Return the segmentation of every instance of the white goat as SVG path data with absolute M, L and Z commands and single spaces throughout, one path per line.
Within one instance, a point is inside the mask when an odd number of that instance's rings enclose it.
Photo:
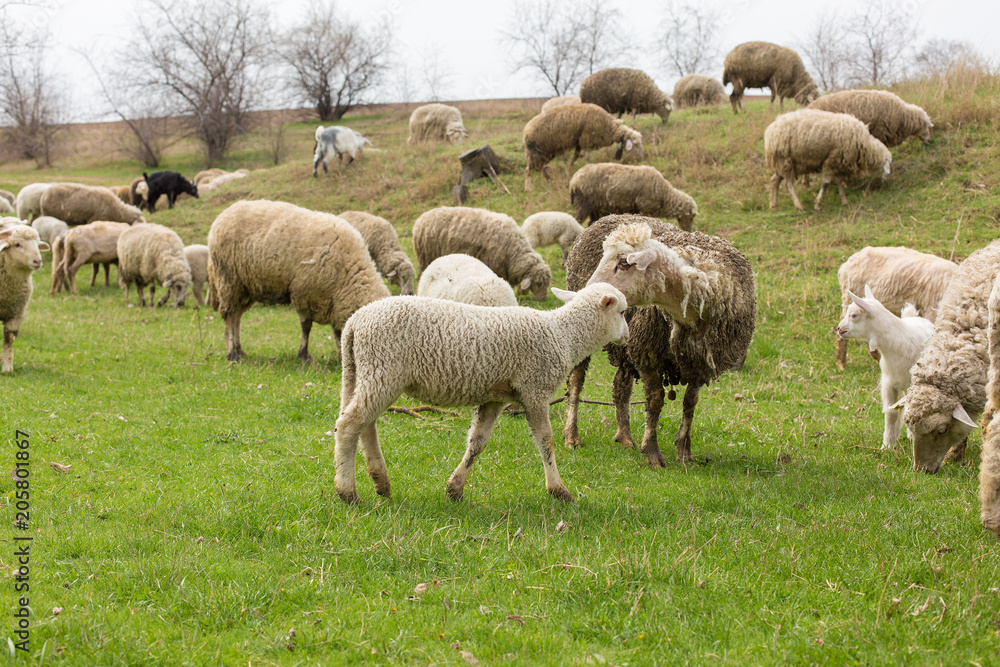
M 316 144 L 313 169 L 313 176 L 317 177 L 318 167 L 322 164 L 324 173 L 328 173 L 327 165 L 329 160 L 336 156 L 338 167 L 341 163 L 343 155 L 347 155 L 348 159 L 345 166 L 349 166 L 354 160 L 359 151 L 363 151 L 366 145 L 371 146 L 371 142 L 361 134 L 349 128 L 336 126 L 325 128 L 319 125 L 315 132 Z
M 933 331 L 933 323 L 919 315 L 915 307 L 908 303 L 902 308 L 902 317 L 897 317 L 875 299 L 869 286 L 865 284 L 865 299 L 848 292 L 853 302 L 837 327 L 837 335 L 843 339 L 861 339 L 868 340 L 870 351 L 878 350 L 881 355 L 879 362 L 881 373 L 880 385 L 884 418 L 884 428 L 882 449 L 892 449 L 898 439 L 901 426 L 902 412 L 893 407 L 903 397 L 911 383 L 911 371 Z

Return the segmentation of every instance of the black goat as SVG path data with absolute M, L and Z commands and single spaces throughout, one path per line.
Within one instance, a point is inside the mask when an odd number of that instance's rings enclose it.
M 155 203 L 161 195 L 166 194 L 168 198 L 168 207 L 173 208 L 177 196 L 182 193 L 186 193 L 198 199 L 197 186 L 178 172 L 168 171 L 158 171 L 148 175 L 143 172 L 148 188 L 147 198 L 150 212 L 155 212 Z

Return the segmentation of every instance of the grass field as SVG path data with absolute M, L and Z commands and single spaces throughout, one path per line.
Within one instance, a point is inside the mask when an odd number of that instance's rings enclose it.
M 743 664 L 996 664 L 1000 659 L 1000 571 L 997 542 L 978 523 L 979 431 L 971 437 L 968 458 L 932 476 L 914 473 L 905 437 L 896 451 L 882 452 L 877 366 L 858 345 L 850 348 L 848 371 L 836 371 L 832 327 L 840 317 L 836 267 L 863 245 L 904 245 L 960 259 L 997 237 L 1000 224 L 1000 86 L 994 78 L 970 75 L 907 86 L 901 93 L 926 107 L 937 124 L 930 145 L 910 142 L 894 150 L 893 174 L 885 185 L 856 183 L 844 208 L 829 194 L 824 212 L 797 212 L 783 193 L 778 211 L 768 210 L 762 134 L 777 112 L 756 101 L 738 118 L 726 108 L 676 111 L 665 127 L 653 116 L 639 117 L 648 161 L 699 202 L 698 229 L 730 239 L 755 265 L 758 299 L 757 331 L 745 367 L 704 389 L 693 426 L 694 465 L 648 469 L 643 455 L 615 444 L 613 408 L 588 404 L 581 408 L 582 449 L 562 448 L 563 406 L 551 408 L 560 473 L 578 502 L 562 505 L 545 494 L 541 465 L 522 417 L 503 416 L 459 503 L 448 501 L 444 484 L 462 455 L 471 409 L 425 417 L 385 414 L 378 427 L 394 490 L 391 501 L 379 498 L 359 465 L 359 507 L 344 506 L 333 491 L 332 430 L 339 406 L 340 368 L 329 328 L 313 328 L 313 367 L 298 362 L 298 318 L 286 307 L 254 307 L 243 319 L 244 362 L 228 365 L 218 314 L 204 310 L 127 307 L 117 287 L 88 287 L 82 271 L 80 294 L 49 296 L 50 267 L 36 273 L 34 298 L 15 345 L 15 372 L 0 379 L 0 415 L 7 466 L 15 467 L 15 429 L 30 433 L 30 647 L 29 664 L 108 665 L 526 664 L 557 665 Z M 254 167 L 250 177 L 151 217 L 179 231 L 186 243 L 203 242 L 215 215 L 240 198 L 273 198 L 331 212 L 362 208 L 392 220 L 408 253 L 413 220 L 427 208 L 450 204 L 459 169 L 454 146 L 407 149 L 405 110 L 345 118 L 376 145 L 350 168 L 310 178 L 314 122 L 286 126 L 287 157 L 275 167 L 269 160 L 266 137 L 254 133 L 221 167 Z M 525 195 L 520 131 L 535 109 L 481 107 L 465 114 L 470 137 L 463 149 L 489 142 L 511 168 L 501 175 L 510 196 L 483 179 L 472 185 L 470 204 L 508 213 L 520 221 L 536 210 L 568 210 L 568 169 L 562 159 Z M 142 168 L 108 154 L 99 135 L 87 134 L 45 172 L 26 163 L 0 165 L 0 189 L 42 180 L 126 183 Z M 0 572 L 16 568 L 14 482 L 5 475 L 0 490 L 7 499 Z M 598 354 L 583 394 L 609 402 L 612 369 Z M 4 635 L 17 640 L 15 578 L 3 577 Z M 200 166 L 196 146 L 181 141 L 163 166 L 191 173 Z M 679 401 L 665 406 L 659 437 L 668 454 L 681 414 Z M 545 249 L 557 286 L 565 286 L 557 247 Z M 556 308 L 552 297 L 526 306 Z M 641 423 L 642 405 L 634 405 L 633 427 Z

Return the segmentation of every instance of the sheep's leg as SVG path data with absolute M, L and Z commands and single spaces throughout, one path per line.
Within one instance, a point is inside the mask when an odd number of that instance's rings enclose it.
M 526 168 L 524 190 L 529 193 L 532 189 L 532 185 L 530 177 L 531 173 L 530 163 Z
M 846 369 L 846 365 L 848 344 L 848 340 L 837 338 L 836 355 L 836 364 L 838 369 L 842 371 Z
M 522 406 L 536 446 L 541 456 L 545 473 L 546 487 L 549 494 L 564 502 L 573 502 L 573 496 L 566 488 L 561 479 L 555 462 L 552 432 L 549 416 L 549 397 L 543 395 L 534 399 L 522 399 Z
M 155 289 L 156 285 L 155 281 L 149 284 L 149 307 L 154 307 L 154 305 L 162 305 L 160 304 L 155 304 Z
M 814 210 L 818 211 L 822 210 L 821 202 L 823 197 L 825 193 L 826 188 L 831 180 L 827 174 L 823 174 L 821 178 L 821 184 L 815 200 Z
M 383 392 L 374 394 L 367 390 L 357 391 L 356 386 L 342 388 L 342 409 L 335 428 L 335 487 L 340 499 L 355 505 L 361 501 L 356 492 L 356 458 L 359 439 L 362 443 L 365 460 L 373 479 L 378 494 L 388 496 L 389 484 L 384 461 L 378 444 L 375 424 L 378 416 L 388 408 L 395 396 Z
M 881 386 L 882 409 L 884 414 L 884 428 L 882 449 L 885 450 L 893 449 L 897 443 L 901 428 L 901 424 L 902 412 L 891 408 L 901 397 L 903 393 L 890 384 L 883 382 Z
M 784 182 L 789 193 L 793 201 L 794 207 L 800 210 L 805 210 L 805 207 L 799 199 L 795 190 L 794 183 L 794 174 L 791 177 L 787 176 L 783 176 Z
M 243 311 L 239 309 L 234 308 L 224 313 L 220 311 L 220 315 L 222 315 L 224 320 L 224 337 L 227 349 L 227 359 L 231 362 L 237 361 L 244 356 L 244 352 L 241 347 L 240 340 L 240 324 Z
M 196 301 L 199 307 L 204 307 L 205 303 L 202 286 L 199 285 L 197 288 L 192 287 Z
M 378 440 L 376 422 L 372 421 L 360 431 L 360 441 L 364 458 L 369 476 L 372 480 L 377 494 L 386 498 L 391 498 L 390 482 L 388 477 L 386 464 Z
M 675 442 L 676 450 L 676 457 L 679 462 L 685 463 L 692 460 L 691 449 L 691 433 L 694 414 L 698 399 L 700 389 L 700 385 L 690 384 L 687 388 L 683 400 L 683 412 L 681 425 Z
M 642 378 L 645 396 L 645 429 L 642 443 L 641 452 L 646 455 L 648 465 L 652 467 L 666 467 L 666 461 L 658 446 L 657 433 L 660 415 L 664 404 L 664 390 L 660 374 L 654 373 L 643 373 Z
M 314 359 L 310 354 L 308 348 L 309 339 L 313 321 L 308 315 L 300 314 L 301 337 L 300 348 L 298 354 L 299 359 L 306 363 L 313 363 Z
M 110 281 L 109 274 L 111 263 L 104 263 L 103 265 L 105 277 L 105 287 L 110 287 Z
M 846 189 L 844 181 L 841 180 L 838 184 L 838 190 L 842 207 L 848 205 L 848 200 L 846 194 Z
M 2 355 L 0 355 L 0 372 L 9 373 L 13 371 L 13 343 L 19 328 L 20 320 L 16 321 L 11 320 L 5 323 L 3 334 L 3 346 Z
M 479 406 L 473 418 L 468 437 L 466 453 L 458 466 L 449 478 L 447 486 L 447 495 L 456 502 L 462 499 L 465 485 L 471 469 L 477 457 L 484 449 L 489 440 L 496 420 L 506 405 L 505 403 L 487 403 Z
M 172 289 L 166 289 L 164 294 L 162 298 L 156 303 L 156 307 L 162 307 L 166 302 L 169 298 L 171 294 Z M 152 293 L 151 295 L 151 302 L 152 300 Z M 151 291 L 153 286 L 151 285 Z
M 771 176 L 770 184 L 768 189 L 769 193 L 769 203 L 771 209 L 776 209 L 778 205 L 778 194 L 783 178 L 780 174 L 776 173 Z
M 580 394 L 584 385 L 588 366 L 591 358 L 588 357 L 572 370 L 567 380 L 567 395 L 565 421 L 563 432 L 564 441 L 567 446 L 575 448 L 582 446 L 578 430 L 578 413 Z
M 94 287 L 96 283 L 96 280 L 99 274 L 100 270 L 100 265 L 96 263 L 92 265 L 93 269 L 92 273 L 92 277 L 90 287 Z
M 136 281 L 136 286 L 139 297 L 140 307 L 145 307 L 146 305 L 145 297 L 144 292 L 145 284 L 137 279 Z
M 332 329 L 333 335 L 337 350 L 337 358 L 342 361 L 343 359 L 341 340 L 342 331 L 335 328 L 336 327 L 331 327 Z
M 734 115 L 738 115 L 738 103 L 740 108 L 742 108 L 741 100 L 742 92 L 742 88 L 740 88 L 736 82 L 733 82 L 733 91 L 730 97 L 731 104 Z
M 123 290 L 126 304 L 127 306 L 129 299 L 129 288 L 131 283 L 122 281 L 121 276 L 119 276 L 119 283 Z
M 619 366 L 614 377 L 612 394 L 616 420 L 616 433 L 613 440 L 619 443 L 625 448 L 631 449 L 636 447 L 630 428 L 629 408 L 635 377 L 622 366 Z

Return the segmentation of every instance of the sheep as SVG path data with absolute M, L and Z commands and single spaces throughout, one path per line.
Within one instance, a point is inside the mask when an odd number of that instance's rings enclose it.
M 749 42 L 738 45 L 724 59 L 724 71 L 722 83 L 726 85 L 732 83 L 733 89 L 730 99 L 734 115 L 743 110 L 742 99 L 745 88 L 769 88 L 771 92 L 770 105 L 772 109 L 775 97 L 779 98 L 779 106 L 783 111 L 783 100 L 787 97 L 794 98 L 800 106 L 806 106 L 817 98 L 818 90 L 814 81 L 805 69 L 803 62 L 797 53 L 789 48 L 765 42 Z
M 203 182 L 208 182 L 227 173 L 225 170 L 218 168 L 210 168 L 212 169 L 203 170 L 197 173 L 192 182 L 197 186 Z
M 544 211 L 529 215 L 522 224 L 522 231 L 532 248 L 536 249 L 554 244 L 558 244 L 562 252 L 562 263 L 564 267 L 570 247 L 583 230 L 582 226 L 568 213 L 553 211 Z
M 868 284 L 877 299 L 892 313 L 900 314 L 905 303 L 912 303 L 924 317 L 934 323 L 936 317 L 937 306 L 957 267 L 955 263 L 939 257 L 903 247 L 872 247 L 868 246 L 850 256 L 840 267 L 837 274 L 841 292 L 842 306 L 841 318 L 845 317 L 852 300 L 848 292 L 860 293 Z M 840 371 L 846 368 L 848 340 L 837 338 L 836 364 Z
M 32 221 L 31 225 L 38 233 L 41 240 L 47 243 L 51 246 L 55 239 L 65 234 L 69 230 L 69 226 L 63 221 L 50 216 L 40 216 Z
M 125 204 L 132 205 L 131 185 L 121 185 L 119 186 L 109 186 L 108 189 Z
M 205 306 L 205 301 L 203 294 L 203 289 L 207 279 L 208 246 L 203 244 L 193 244 L 184 247 L 184 255 L 190 267 L 192 278 L 191 288 L 197 303 L 200 306 Z
M 53 274 L 50 294 L 54 295 L 65 286 L 72 294 L 78 294 L 75 282 L 75 276 L 80 267 L 88 263 L 95 265 L 91 285 L 96 281 L 98 263 L 104 265 L 107 285 L 110 263 L 118 264 L 117 246 L 120 235 L 130 226 L 126 223 L 98 221 L 72 228 L 62 238 L 62 244 L 57 238 L 54 248 Z M 54 261 L 59 254 L 58 264 Z
M 588 219 L 593 222 L 606 215 L 617 213 L 631 213 L 649 216 L 676 219 L 683 230 L 690 231 L 698 211 L 697 205 L 693 198 L 672 186 L 657 169 L 651 166 L 631 166 L 612 163 L 588 164 L 574 174 L 569 184 L 571 201 L 576 211 L 576 219 L 581 223 Z
M 912 371 L 912 383 L 907 395 L 895 405 L 904 409 L 903 418 L 911 436 L 915 470 L 933 473 L 938 471 L 946 454 L 954 447 L 953 457 L 958 458 L 964 453 L 966 436 L 977 426 L 975 419 L 983 412 L 986 402 L 986 382 L 989 363 L 988 348 L 988 303 L 993 283 L 1000 269 L 1000 239 L 973 253 L 959 265 L 939 304 L 933 333 Z
M 619 117 L 623 114 L 632 113 L 632 126 L 638 113 L 654 113 L 660 117 L 662 123 L 666 123 L 673 108 L 673 101 L 670 96 L 660 90 L 651 77 L 641 70 L 624 68 L 609 68 L 591 74 L 580 84 L 580 98 L 582 103 L 592 103 Z
M 321 163 L 324 173 L 328 175 L 328 162 L 335 156 L 340 167 L 343 156 L 347 155 L 348 159 L 345 166 L 352 164 L 358 152 L 363 151 L 365 146 L 372 146 L 371 142 L 361 134 L 347 127 L 328 127 L 318 126 L 315 131 L 315 147 L 312 177 L 318 177 L 317 169 Z
M 908 303 L 903 307 L 901 317 L 892 313 L 875 298 L 869 286 L 865 285 L 865 298 L 860 298 L 852 292 L 848 293 L 853 302 L 838 325 L 837 336 L 843 339 L 859 339 L 867 341 L 870 350 L 880 352 L 879 362 L 881 373 L 880 384 L 884 425 L 882 449 L 892 449 L 898 440 L 901 423 L 901 414 L 892 407 L 906 392 L 911 380 L 911 370 L 933 330 L 933 322 L 918 315 L 917 308 Z
M 58 218 L 64 221 L 70 226 L 81 225 L 96 221 L 110 221 L 130 223 L 144 220 L 139 209 L 121 201 L 106 188 L 72 183 L 53 184 L 41 194 L 40 202 L 41 214 Z
M 27 223 L 29 223 L 41 214 L 40 200 L 42 195 L 52 184 L 50 183 L 32 183 L 21 188 L 16 197 L 15 202 L 16 216 Z
M 241 169 L 234 172 L 221 174 L 211 179 L 203 179 L 197 186 L 199 196 L 212 191 L 230 182 L 244 178 L 249 174 L 249 170 Z
M 723 103 L 726 96 L 724 87 L 718 80 L 713 77 L 697 74 L 691 74 L 680 79 L 675 85 L 672 96 L 678 108 L 693 107 L 704 105 L 714 105 Z
M 362 211 L 345 211 L 339 215 L 360 232 L 376 267 L 383 277 L 398 285 L 402 295 L 412 295 L 414 291 L 415 270 L 412 263 L 401 247 L 396 233 L 391 223 L 383 218 Z
M 32 273 L 43 265 L 40 252 L 50 249 L 48 244 L 40 240 L 37 231 L 23 224 L 6 225 L 0 232 L 0 319 L 3 323 L 3 348 L 0 357 L 0 372 L 7 373 L 13 372 L 13 342 L 26 315 L 27 308 L 33 289 Z
M 461 112 L 455 107 L 437 103 L 421 105 L 413 111 L 409 119 L 409 135 L 407 143 L 411 146 L 427 142 L 447 142 L 453 144 L 459 144 L 469 135 L 463 124 Z
M 213 223 L 208 235 L 210 302 L 224 320 L 228 360 L 236 361 L 245 355 L 240 342 L 240 319 L 253 303 L 290 303 L 299 315 L 302 333 L 299 358 L 306 362 L 313 362 L 307 346 L 313 322 L 332 325 L 339 352 L 341 331 L 348 318 L 360 307 L 390 295 L 369 255 L 362 237 L 348 222 L 334 215 L 307 210 L 287 203 L 259 200 L 236 202 L 221 213 Z
M 417 290 L 417 296 L 431 297 L 475 305 L 497 307 L 518 306 L 517 298 L 511 286 L 495 274 L 486 264 L 471 256 L 459 253 L 439 257 L 430 263 L 422 273 Z
M 605 280 L 621 290 L 632 306 L 653 306 L 633 309 L 626 315 L 632 333 L 627 345 L 606 347 L 610 363 L 618 368 L 612 384 L 617 427 L 614 439 L 625 447 L 635 447 L 629 423 L 629 401 L 635 380 L 641 379 L 645 389 L 646 418 L 641 450 L 650 466 L 661 467 L 667 465 L 658 445 L 657 432 L 665 385 L 670 385 L 669 399 L 676 397 L 672 385 L 686 385 L 681 422 L 675 444 L 677 461 L 690 462 L 692 423 L 700 389 L 729 369 L 742 367 L 755 327 L 756 303 L 754 273 L 749 261 L 726 240 L 696 232 L 687 232 L 653 218 L 631 215 L 611 215 L 588 227 L 572 247 L 567 263 L 567 280 L 570 289 Z M 566 444 L 574 448 L 581 445 L 577 424 L 577 409 L 589 359 L 576 366 L 568 379 L 567 406 L 564 436 Z
M 14 194 L 6 190 L 0 189 L 0 199 L 3 199 L 13 206 L 16 198 Z
M 148 187 L 142 175 L 133 179 L 130 185 L 130 189 L 131 205 L 135 206 L 141 210 L 148 209 L 147 195 L 148 193 Z
M 463 207 L 439 207 L 423 213 L 414 223 L 412 230 L 414 249 L 423 272 L 434 259 L 448 254 L 463 253 L 475 257 L 484 263 L 501 278 L 524 292 L 531 290 L 537 299 L 545 299 L 551 280 L 551 271 L 541 256 L 533 250 L 517 223 L 510 216 L 482 209 Z
M 15 209 L 12 203 L 7 200 L 6 198 L 0 197 L 0 214 L 7 213 L 15 213 Z
M 145 306 L 144 288 L 148 283 L 150 290 L 150 308 L 154 303 L 155 284 L 161 284 L 166 291 L 162 298 L 155 305 L 161 308 L 172 295 L 177 308 L 182 307 L 192 280 L 192 272 L 185 255 L 183 242 L 176 232 L 162 225 L 149 223 L 130 227 L 122 232 L 118 240 L 117 249 L 119 263 L 118 284 L 123 290 L 127 305 L 130 285 L 135 282 L 139 294 L 140 306 Z
M 783 179 L 796 209 L 805 210 L 796 193 L 793 182 L 798 174 L 822 173 L 822 182 L 815 200 L 815 210 L 821 210 L 821 201 L 827 185 L 833 181 L 837 182 L 842 206 L 848 204 L 845 185 L 848 179 L 864 176 L 880 175 L 883 181 L 889 174 L 892 157 L 886 146 L 869 133 L 864 123 L 849 115 L 811 109 L 802 109 L 779 116 L 764 132 L 765 157 L 768 168 L 774 171 L 769 187 L 770 207 L 776 209 L 779 188 Z
M 925 144 L 930 141 L 930 130 L 933 124 L 928 114 L 919 106 L 907 103 L 891 92 L 882 90 L 845 90 L 823 96 L 810 103 L 809 108 L 833 112 L 850 114 L 865 124 L 872 135 L 888 147 L 900 145 L 910 137 L 917 137 Z
M 495 421 L 508 402 L 522 405 L 543 463 L 547 493 L 568 503 L 574 499 L 563 483 L 556 468 L 548 403 L 569 369 L 608 342 L 626 340 L 629 328 L 622 315 L 627 305 L 621 292 L 603 283 L 573 293 L 553 288 L 554 294 L 567 304 L 551 312 L 519 307 L 493 308 L 411 296 L 392 297 L 359 309 L 345 325 L 341 407 L 335 430 L 335 486 L 340 499 L 352 504 L 360 503 L 355 482 L 357 445 L 360 439 L 367 468 L 379 496 L 390 497 L 390 483 L 378 440 L 376 419 L 403 392 L 420 400 L 447 406 L 477 405 L 464 457 L 448 481 L 447 492 L 451 500 L 461 500 L 471 467 L 488 442 Z
M 583 151 L 588 162 L 591 149 L 618 144 L 614 158 L 619 161 L 625 152 L 640 162 L 643 158 L 642 138 L 640 133 L 624 124 L 599 106 L 591 104 L 581 104 L 560 107 L 534 117 L 524 126 L 523 135 L 527 165 L 525 177 L 525 190 L 531 190 L 530 176 L 532 171 L 542 171 L 546 178 L 550 178 L 546 166 L 556 156 L 573 148 L 574 153 L 570 161 L 570 168 Z
M 563 96 L 559 96 L 548 99 L 542 106 L 540 113 L 544 113 L 558 107 L 570 105 L 576 105 L 582 103 L 580 96 L 574 95 L 567 95 Z
M 182 194 L 187 194 L 195 198 L 199 197 L 197 186 L 178 172 L 170 171 L 158 171 L 148 175 L 143 171 L 143 176 L 148 186 L 148 194 L 146 195 L 150 212 L 155 212 L 155 206 L 161 195 L 166 195 L 168 199 L 168 208 L 172 209 L 178 196 Z
M 980 484 L 979 496 L 982 522 L 984 527 L 1000 540 L 1000 408 L 1000 347 L 1000 274 L 994 282 L 988 302 L 988 340 L 989 362 L 988 401 L 987 408 L 980 422 L 983 426 L 982 445 L 979 480 Z

